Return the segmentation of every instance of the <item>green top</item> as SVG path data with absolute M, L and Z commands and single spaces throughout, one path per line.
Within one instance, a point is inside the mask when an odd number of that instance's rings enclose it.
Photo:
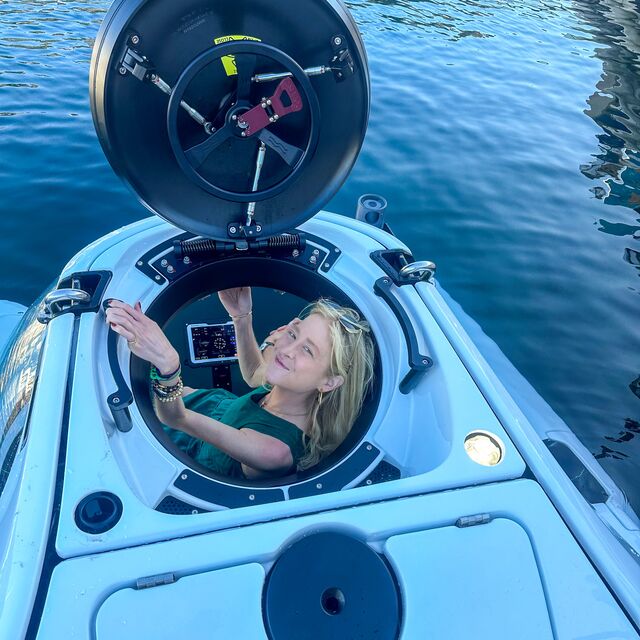
M 272 414 L 259 406 L 259 402 L 269 392 L 264 387 L 260 387 L 243 396 L 239 397 L 224 389 L 197 390 L 183 398 L 186 408 L 215 419 L 236 429 L 249 428 L 261 433 L 274 437 L 283 442 L 290 448 L 293 459 L 293 471 L 305 451 L 302 430 L 292 423 Z M 199 463 L 218 474 L 231 477 L 244 478 L 241 463 L 211 444 L 180 431 L 164 426 L 165 430 L 177 446 Z

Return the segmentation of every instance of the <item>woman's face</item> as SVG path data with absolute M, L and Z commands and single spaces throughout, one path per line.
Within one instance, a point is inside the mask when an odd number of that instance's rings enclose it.
M 300 393 L 331 390 L 340 384 L 341 380 L 340 376 L 328 377 L 331 354 L 331 342 L 329 320 L 317 314 L 313 314 L 302 320 L 293 320 L 277 337 L 274 347 L 274 356 L 267 368 L 266 379 L 269 384 Z

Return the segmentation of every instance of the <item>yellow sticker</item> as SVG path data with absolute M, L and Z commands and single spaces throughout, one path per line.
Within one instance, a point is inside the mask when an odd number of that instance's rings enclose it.
M 243 35 L 229 35 L 223 36 L 214 39 L 214 44 L 217 45 L 234 41 L 253 41 L 262 42 L 259 38 Z M 228 55 L 221 58 L 222 63 L 227 76 L 237 75 L 237 70 L 234 55 Z

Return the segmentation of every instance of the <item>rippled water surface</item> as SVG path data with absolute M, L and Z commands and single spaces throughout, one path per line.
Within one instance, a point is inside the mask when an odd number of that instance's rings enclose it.
M 560 2 L 477 0 L 450 2 L 365 0 L 348 3 L 363 33 L 369 57 L 373 99 L 370 125 L 363 152 L 349 180 L 327 208 L 351 214 L 359 193 L 381 192 L 389 201 L 388 222 L 419 258 L 437 261 L 440 282 L 484 328 L 627 492 L 636 510 L 640 512 L 640 334 L 639 325 L 640 227 L 640 6 L 630 0 Z M 102 1 L 0 0 L 0 296 L 28 304 L 80 248 L 104 233 L 148 214 L 113 174 L 96 139 L 88 106 L 88 72 L 92 42 L 108 4 Z

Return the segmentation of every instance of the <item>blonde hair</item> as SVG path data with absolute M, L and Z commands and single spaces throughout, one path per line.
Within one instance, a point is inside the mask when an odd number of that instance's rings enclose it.
M 338 447 L 346 437 L 361 410 L 365 396 L 373 379 L 374 351 L 369 324 L 353 309 L 341 306 L 329 299 L 320 298 L 306 307 L 299 316 L 303 318 L 315 314 L 329 320 L 331 349 L 329 376 L 343 376 L 344 383 L 329 392 L 319 392 L 315 400 L 310 418 L 310 426 L 305 436 L 305 455 L 298 461 L 298 469 L 303 470 L 312 467 Z

